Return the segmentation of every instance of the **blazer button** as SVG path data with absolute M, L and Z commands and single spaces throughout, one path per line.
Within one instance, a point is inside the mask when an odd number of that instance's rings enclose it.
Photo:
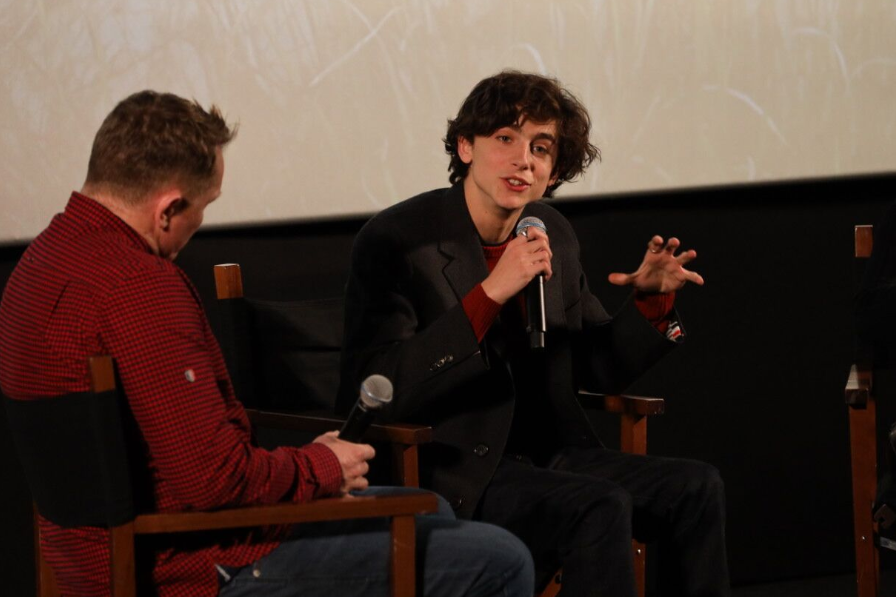
M 453 361 L 453 355 L 448 355 L 444 356 L 439 359 L 430 365 L 430 370 L 433 371 L 438 370 L 446 364 Z
M 463 506 L 464 502 L 464 497 L 455 497 L 448 501 L 453 510 L 459 510 Z
M 489 451 L 489 447 L 484 444 L 479 444 L 473 449 L 474 454 L 480 457 L 483 457 L 487 455 Z

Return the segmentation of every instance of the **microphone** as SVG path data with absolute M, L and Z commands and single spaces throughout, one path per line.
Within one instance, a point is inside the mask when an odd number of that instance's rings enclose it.
M 363 381 L 360 387 L 359 398 L 351 410 L 339 433 L 339 439 L 352 442 L 357 442 L 371 424 L 377 411 L 391 402 L 393 394 L 393 386 L 389 379 L 384 376 L 375 374 L 368 377 Z
M 538 274 L 527 286 L 525 290 L 525 296 L 527 317 L 526 330 L 529 335 L 530 348 L 534 350 L 544 349 L 546 326 L 544 299 L 544 274 Z M 516 235 L 528 236 L 527 232 L 529 227 L 536 227 L 546 232 L 546 226 L 541 219 L 529 216 L 520 220 L 516 227 Z

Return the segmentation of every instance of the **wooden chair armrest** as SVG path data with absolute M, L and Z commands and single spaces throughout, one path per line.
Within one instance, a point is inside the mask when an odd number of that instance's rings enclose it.
M 265 427 L 294 430 L 315 433 L 322 433 L 340 429 L 344 422 L 344 418 L 328 415 L 307 415 L 247 409 L 247 413 L 254 424 Z M 385 441 L 396 444 L 415 445 L 430 443 L 432 439 L 432 428 L 428 426 L 395 423 L 393 424 L 373 424 L 364 434 L 364 441 Z
M 644 416 L 659 415 L 665 412 L 664 399 L 660 398 L 623 395 L 607 395 L 588 392 L 579 390 L 578 395 L 579 400 L 583 407 L 612 413 Z
M 867 405 L 872 388 L 872 372 L 870 367 L 858 364 L 852 364 L 844 392 L 846 403 L 852 407 L 863 408 Z
M 275 525 L 361 518 L 401 516 L 436 512 L 438 507 L 436 495 L 429 493 L 412 493 L 414 494 L 326 498 L 298 504 L 288 503 L 263 506 L 237 508 L 205 512 L 156 513 L 137 516 L 134 521 L 134 533 L 139 534 L 152 534 Z

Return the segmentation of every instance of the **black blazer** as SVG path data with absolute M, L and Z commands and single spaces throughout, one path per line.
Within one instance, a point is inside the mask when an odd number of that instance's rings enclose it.
M 435 442 L 425 448 L 421 460 L 421 484 L 445 496 L 461 517 L 471 517 L 481 494 L 493 475 L 506 445 L 514 412 L 515 386 L 497 338 L 487 336 L 479 344 L 460 301 L 489 274 L 479 236 L 465 204 L 462 184 L 422 194 L 380 212 L 363 227 L 355 240 L 346 297 L 345 329 L 337 410 L 345 414 L 357 398 L 357 387 L 366 376 L 377 372 L 391 379 L 395 388 L 393 402 L 381 416 L 389 420 L 433 425 Z M 547 331 L 543 365 L 538 376 L 545 390 L 546 421 L 550 422 L 543 436 L 534 439 L 554 450 L 570 445 L 590 446 L 601 445 L 575 397 L 579 388 L 600 392 L 619 392 L 676 344 L 655 330 L 629 300 L 612 319 L 589 290 L 580 264 L 578 242 L 568 221 L 553 208 L 541 202 L 527 206 L 522 215 L 543 219 L 551 240 L 553 277 L 545 285 Z

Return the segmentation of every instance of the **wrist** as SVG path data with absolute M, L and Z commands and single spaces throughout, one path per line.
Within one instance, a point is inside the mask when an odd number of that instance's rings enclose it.
M 488 298 L 499 305 L 504 305 L 511 297 L 500 291 L 495 285 L 491 283 L 490 279 L 486 278 L 480 285 L 483 291 Z

